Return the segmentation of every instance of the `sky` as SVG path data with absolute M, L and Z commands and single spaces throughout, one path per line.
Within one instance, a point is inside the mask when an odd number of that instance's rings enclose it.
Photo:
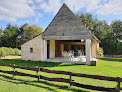
M 63 4 L 64 3 L 75 13 L 77 13 L 79 11 L 85 12 L 83 13 L 89 12 L 94 15 L 97 15 L 97 18 L 100 20 L 106 20 L 109 25 L 113 20 L 122 20 L 122 0 L 0 0 L 0 28 L 1 26 L 4 30 L 8 23 L 10 23 L 13 25 L 18 25 L 19 27 L 24 24 L 27 23 L 30 25 L 36 24 L 44 29 L 47 27 L 54 17 L 60 8 Z

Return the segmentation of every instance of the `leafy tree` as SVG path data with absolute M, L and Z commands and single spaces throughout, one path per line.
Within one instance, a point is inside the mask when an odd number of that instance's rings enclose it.
M 3 32 L 2 39 L 2 45 L 6 47 L 10 47 L 14 48 L 18 45 L 16 45 L 16 40 L 18 28 L 15 26 L 13 26 L 9 23 Z
M 118 54 L 122 55 L 122 42 L 118 42 L 117 45 L 117 52 L 116 50 L 117 54 Z
M 111 25 L 110 27 L 106 21 L 102 21 L 98 20 L 96 16 L 93 16 L 93 15 L 89 13 L 85 13 L 81 12 L 82 13 L 78 13 L 77 15 L 81 21 L 94 35 L 101 41 L 100 46 L 101 47 L 103 47 L 104 53 L 107 54 L 115 54 L 117 49 L 115 48 L 117 48 L 116 43 L 117 45 L 116 40 L 114 34 L 112 30 Z
M 122 21 L 120 20 L 116 20 L 111 23 L 112 30 L 117 40 L 122 40 Z
M 85 26 L 92 32 L 96 31 L 94 30 L 96 26 L 98 21 L 97 16 L 94 16 L 90 13 L 88 13 L 78 12 L 76 15 Z
M 36 25 L 31 25 L 31 26 L 26 23 L 27 24 L 25 24 L 20 27 L 19 40 L 20 40 L 19 43 L 21 45 L 31 39 L 37 36 L 43 32 L 43 28 L 40 27 Z
M 0 33 L 0 46 L 2 46 L 2 35 L 3 31 L 1 26 Z

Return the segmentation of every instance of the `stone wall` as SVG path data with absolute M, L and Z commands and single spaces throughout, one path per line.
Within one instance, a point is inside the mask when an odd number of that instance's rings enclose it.
M 96 58 L 97 50 L 99 47 L 98 48 L 99 44 L 98 46 L 99 42 L 94 39 L 94 41 L 92 38 L 91 50 L 91 54 L 92 58 Z
M 42 39 L 41 35 L 38 36 L 29 41 L 25 43 L 21 46 L 21 50 L 22 54 L 21 53 L 22 60 L 28 60 L 37 61 L 41 60 L 41 45 Z M 33 50 L 33 51 L 31 54 L 30 49 L 31 47 Z

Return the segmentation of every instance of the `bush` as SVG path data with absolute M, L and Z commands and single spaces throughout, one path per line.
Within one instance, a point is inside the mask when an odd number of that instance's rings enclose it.
M 5 50 L 3 51 L 7 51 L 6 52 L 7 57 L 10 53 L 10 52 L 9 48 L 5 47 L 0 47 Z
M 10 53 L 9 55 L 13 55 L 14 57 L 15 53 L 14 49 L 13 49 L 9 47 Z
M 0 57 L 5 57 L 7 55 L 5 50 L 3 49 L 5 48 L 0 48 Z
M 103 53 L 104 53 L 102 48 L 100 46 L 97 51 L 101 57 L 103 57 Z
M 13 48 L 8 47 L 10 48 L 5 47 L 1 47 L 0 50 L 0 57 L 8 56 L 9 55 L 16 56 L 20 56 L 21 54 L 21 50 L 20 50 L 17 48 L 11 49 Z
M 20 50 L 16 48 L 14 49 L 15 53 L 15 56 L 20 56 L 21 54 L 21 50 Z

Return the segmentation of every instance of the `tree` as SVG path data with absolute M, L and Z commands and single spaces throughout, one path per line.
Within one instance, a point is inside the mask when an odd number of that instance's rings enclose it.
M 96 16 L 93 16 L 93 15 L 89 13 L 85 13 L 81 12 L 82 13 L 78 13 L 77 15 L 82 23 L 97 37 L 101 42 L 100 45 L 100 47 L 103 47 L 104 53 L 107 54 L 115 54 L 117 49 L 115 48 L 117 48 L 116 43 L 117 45 L 116 40 L 114 34 L 112 31 L 111 25 L 110 27 L 107 22 L 105 20 L 103 21 L 98 20 Z
M 1 26 L 0 33 L 0 46 L 2 46 L 2 35 L 3 31 Z
M 18 28 L 19 27 L 13 26 L 9 23 L 3 32 L 2 39 L 2 45 L 6 47 L 12 47 L 13 48 L 17 47 L 16 42 L 16 40 Z
M 36 25 L 31 25 L 31 26 L 26 23 L 27 24 L 22 25 L 20 28 L 19 38 L 20 42 L 19 41 L 20 45 L 21 45 L 29 40 L 30 40 L 35 37 L 42 33 L 43 32 L 43 28 L 40 27 Z
M 116 20 L 111 23 L 112 30 L 116 38 L 116 40 L 122 40 L 122 21 L 120 20 Z
M 76 15 L 85 26 L 92 32 L 96 31 L 94 30 L 96 26 L 98 21 L 97 16 L 94 16 L 90 13 L 88 13 L 78 12 Z

